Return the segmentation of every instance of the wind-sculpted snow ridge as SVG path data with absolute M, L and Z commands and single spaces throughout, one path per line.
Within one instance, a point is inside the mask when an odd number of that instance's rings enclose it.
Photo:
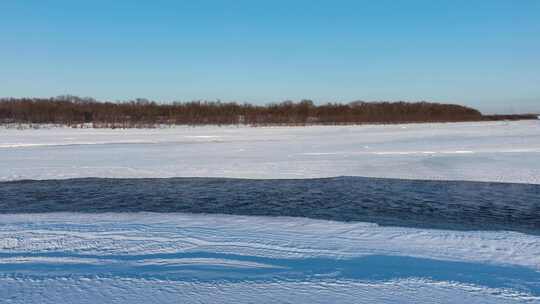
M 340 221 L 363 221 L 385 225 L 466 230 L 509 230 L 540 234 L 540 185 L 452 181 L 432 181 L 381 179 L 357 177 L 342 177 L 325 179 L 275 180 L 258 180 L 214 178 L 128 179 L 79 179 L 0 182 L 0 213 L 87 212 L 161 212 L 214 213 L 244 215 L 291 216 Z
M 375 282 L 332 280 L 317 280 L 302 282 L 289 281 L 285 282 L 190 282 L 137 278 L 82 278 L 67 277 L 63 278 L 30 279 L 26 278 L 0 278 L 0 294 L 7 303 L 40 303 L 47 304 L 70 303 L 86 304 L 103 303 L 128 303 L 132 304 L 171 303 L 335 303 L 447 303 L 493 304 L 510 303 L 537 303 L 540 298 L 527 294 L 505 289 L 488 288 L 452 282 L 436 282 L 428 280 L 411 279 Z
M 496 122 L 388 125 L 288 127 L 225 127 L 207 126 L 194 128 L 178 127 L 155 129 L 131 129 L 123 130 L 54 128 L 31 130 L 0 129 L 0 180 L 81 178 L 86 177 L 146 178 L 167 177 L 217 177 L 279 179 L 349 176 L 360 176 L 386 178 L 503 182 L 540 184 L 540 121 L 519 121 L 515 122 Z
M 471 303 L 512 303 L 540 301 L 540 237 L 514 232 L 477 231 L 473 232 L 392 227 L 381 227 L 375 224 L 334 222 L 302 218 L 217 215 L 134 213 L 83 214 L 79 213 L 49 213 L 45 214 L 0 214 L 0 298 L 16 303 L 38 301 L 42 303 L 84 303 L 96 301 L 132 303 L 153 302 L 168 303 L 180 300 L 186 303 L 226 301 L 249 303 L 255 296 L 280 302 L 316 302 L 321 301 L 394 303 L 432 302 L 451 303 L 459 299 L 469 299 Z

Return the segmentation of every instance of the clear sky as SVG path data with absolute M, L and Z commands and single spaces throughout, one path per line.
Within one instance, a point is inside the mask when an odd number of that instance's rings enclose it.
M 426 100 L 471 105 L 485 112 L 540 112 L 540 0 L 443 0 L 296 1 L 292 0 L 168 1 L 99 0 L 79 1 L 67 0 L 51 1 L 0 0 L 0 96 L 51 96 L 70 94 L 113 100 L 143 97 L 160 101 L 204 99 L 261 103 L 308 98 L 318 102 L 364 100 Z

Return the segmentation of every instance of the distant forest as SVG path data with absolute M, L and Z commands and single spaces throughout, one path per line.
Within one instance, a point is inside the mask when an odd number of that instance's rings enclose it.
M 357 101 L 346 104 L 332 103 L 316 105 L 311 100 L 303 100 L 299 102 L 285 101 L 280 103 L 264 105 L 240 104 L 233 102 L 207 101 L 177 102 L 164 104 L 142 99 L 123 102 L 100 102 L 91 98 L 82 98 L 74 96 L 63 96 L 52 98 L 0 98 L 0 123 L 61 124 L 76 127 L 86 124 L 95 127 L 112 128 L 151 127 L 162 124 L 171 125 L 232 125 L 236 124 L 255 125 L 298 125 L 319 124 L 330 125 L 380 123 L 451 122 L 493 120 L 537 119 L 536 115 L 500 115 L 484 116 L 477 110 L 460 105 L 425 102 L 367 102 Z

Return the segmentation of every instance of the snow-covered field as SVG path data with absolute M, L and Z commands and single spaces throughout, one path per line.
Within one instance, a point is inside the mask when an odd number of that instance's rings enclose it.
M 492 181 L 540 184 L 540 121 L 468 123 L 349 126 L 273 127 L 264 128 L 236 127 L 179 127 L 160 129 L 131 129 L 123 130 L 54 128 L 35 130 L 0 129 L 0 180 L 73 178 L 80 177 L 228 177 L 251 178 L 302 178 L 344 176 L 361 176 L 418 179 Z
M 171 213 L 61 213 L 13 214 L 4 210 L 0 216 L 0 303 L 371 303 L 540 303 L 540 235 L 509 231 L 471 231 L 377 226 L 372 223 L 327 221 L 303 218 Z M 80 177 L 204 177 L 291 178 L 331 177 L 340 175 L 419 179 L 490 181 L 540 184 L 540 121 L 360 126 L 332 126 L 252 128 L 244 127 L 181 127 L 141 130 L 124 130 L 49 128 L 34 130 L 0 129 L 0 181 L 27 179 L 62 179 Z M 532 193 L 531 211 L 540 210 L 540 192 L 537 201 Z

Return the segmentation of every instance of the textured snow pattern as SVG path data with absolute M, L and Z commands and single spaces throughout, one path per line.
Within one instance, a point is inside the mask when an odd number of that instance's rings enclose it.
M 0 215 L 0 298 L 16 303 L 33 301 L 43 294 L 45 303 L 51 303 L 62 297 L 75 299 L 80 293 L 82 304 L 97 297 L 111 302 L 142 301 L 151 297 L 154 302 L 173 302 L 181 298 L 188 302 L 212 302 L 213 290 L 223 293 L 222 301 L 250 302 L 254 296 L 285 302 L 314 299 L 351 302 L 357 297 L 391 303 L 402 297 L 405 304 L 415 299 L 426 302 L 450 303 L 458 298 L 469 299 L 474 303 L 540 302 L 540 237 L 516 232 L 478 231 L 474 232 L 377 226 L 369 223 L 345 223 L 301 218 L 147 213 L 125 214 L 106 213 L 101 214 L 51 213 L 34 215 Z

